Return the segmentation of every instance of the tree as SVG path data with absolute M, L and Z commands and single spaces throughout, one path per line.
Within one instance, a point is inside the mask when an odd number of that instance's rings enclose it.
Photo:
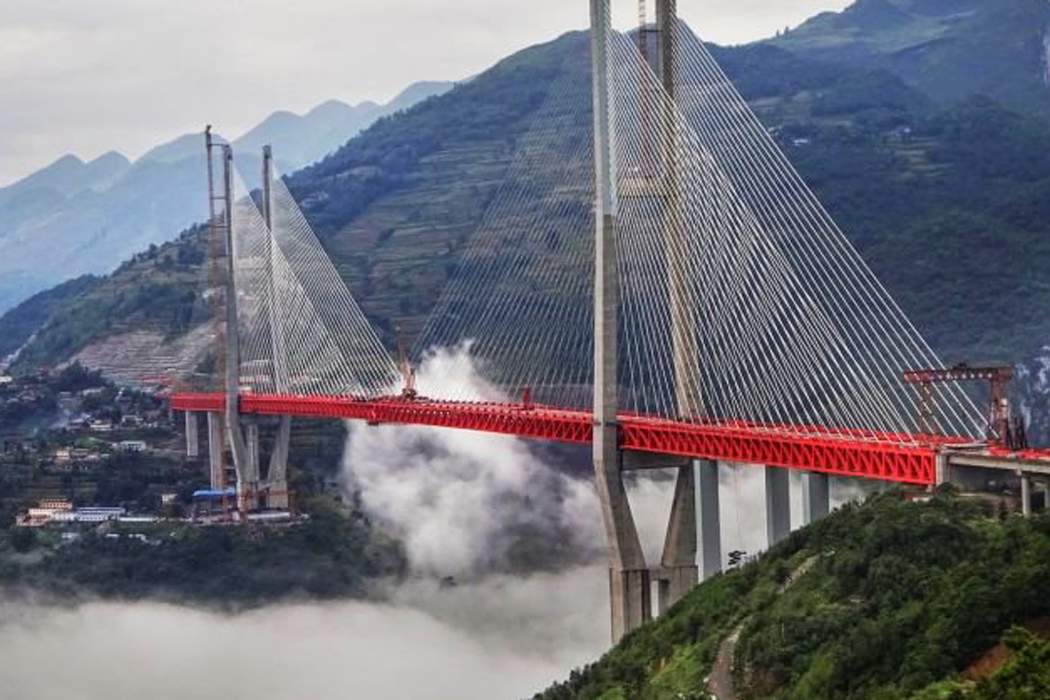
M 16 552 L 23 553 L 28 552 L 36 546 L 37 540 L 37 534 L 35 530 L 31 528 L 15 526 L 9 530 L 9 541 Z

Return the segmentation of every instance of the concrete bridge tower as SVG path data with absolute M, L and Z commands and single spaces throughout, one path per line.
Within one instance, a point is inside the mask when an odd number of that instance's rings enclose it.
M 612 635 L 614 642 L 649 619 L 652 613 L 651 583 L 658 581 L 659 611 L 665 610 L 696 585 L 698 578 L 694 463 L 676 459 L 660 459 L 654 464 L 638 465 L 632 454 L 632 468 L 670 467 L 677 469 L 677 482 L 660 565 L 651 569 L 646 563 L 622 479 L 625 456 L 618 446 L 618 316 L 620 297 L 617 274 L 616 203 L 610 128 L 609 56 L 610 0 L 591 0 L 595 183 L 596 187 L 595 219 L 594 358 L 594 402 L 593 462 L 608 544 Z M 662 167 L 641 175 L 647 182 L 635 183 L 630 196 L 660 197 L 665 213 L 663 224 L 667 248 L 681 250 L 680 239 L 684 233 L 675 228 L 682 219 L 675 210 L 678 173 L 676 130 L 665 110 L 656 110 L 646 128 L 651 130 Z M 685 376 L 685 368 L 697 357 L 694 332 L 685 290 L 673 284 L 670 291 L 676 375 Z M 658 68 L 668 95 L 674 91 L 675 0 L 659 0 L 657 5 L 658 29 L 660 36 Z M 699 398 L 688 395 L 684 388 L 677 398 L 683 418 L 699 404 Z M 688 384 L 679 380 L 679 388 Z
M 593 97 L 595 181 L 596 186 L 595 219 L 593 457 L 597 492 L 600 500 L 609 551 L 609 581 L 612 635 L 614 642 L 651 618 L 651 581 L 622 479 L 622 457 L 618 443 L 617 409 L 618 405 L 618 328 L 619 292 L 617 274 L 616 217 L 610 132 L 609 52 L 608 39 L 611 27 L 610 0 L 590 0 Z
M 287 480 L 287 463 L 289 451 L 291 424 L 291 416 L 281 416 L 269 462 L 264 491 L 267 507 L 286 510 L 289 506 L 289 498 Z M 273 202 L 272 198 L 273 164 L 271 147 L 267 144 L 263 147 L 262 174 L 262 213 L 267 230 L 271 233 L 269 240 L 271 246 L 276 245 L 273 235 Z M 271 336 L 274 344 L 272 373 L 278 381 L 283 374 L 278 365 L 283 357 L 285 348 L 278 346 L 278 338 L 282 335 L 275 329 L 280 320 L 271 307 L 270 316 Z M 275 299 L 277 292 L 272 267 L 273 256 L 271 252 L 269 281 L 271 286 L 271 299 Z

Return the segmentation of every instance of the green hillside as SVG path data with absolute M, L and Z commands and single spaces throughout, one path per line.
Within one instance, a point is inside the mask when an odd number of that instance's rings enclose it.
M 14 365 L 15 369 L 26 371 L 42 366 L 53 366 L 68 359 L 92 341 L 135 330 L 155 330 L 169 337 L 185 334 L 196 324 L 207 322 L 211 310 L 204 296 L 208 283 L 206 234 L 202 226 L 182 233 L 174 242 L 151 247 L 120 266 L 113 274 L 100 278 L 88 277 L 66 283 L 50 291 L 34 296 L 0 318 L 0 334 L 7 346 L 23 347 Z M 25 342 L 35 333 L 32 342 Z
M 895 492 L 874 497 L 864 504 L 848 506 L 810 527 L 796 532 L 758 561 L 705 582 L 661 618 L 631 634 L 603 658 L 535 697 L 549 700 L 574 698 L 707 699 L 707 677 L 729 682 L 738 698 L 821 699 L 1043 698 L 1047 695 L 992 692 L 1003 688 L 1047 688 L 1047 645 L 1010 628 L 1018 624 L 1045 630 L 1044 618 L 1050 613 L 1050 517 L 1027 520 L 1006 513 L 999 504 L 962 499 L 948 491 L 925 503 L 911 503 Z M 1016 655 L 1004 650 L 988 655 L 1005 634 Z M 727 673 L 711 675 L 717 659 Z
M 1050 27 L 1050 6 L 1041 0 L 858 0 L 841 13 L 822 13 L 774 40 L 773 44 L 812 58 L 885 69 L 946 105 L 978 93 L 1003 101 L 1013 107 L 1050 115 L 1050 88 L 1047 83 L 1048 67 L 1045 38 Z
M 99 279 L 90 275 L 76 278 L 33 296 L 4 316 L 2 321 L 5 332 L 0 338 L 0 357 L 7 357 L 18 351 L 32 335 L 40 329 L 43 321 L 58 313 L 64 304 L 90 291 L 98 283 Z

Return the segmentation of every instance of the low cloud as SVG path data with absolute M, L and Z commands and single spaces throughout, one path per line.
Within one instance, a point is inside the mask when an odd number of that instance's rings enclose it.
M 370 426 L 351 422 L 344 455 L 345 481 L 371 516 L 403 541 L 413 572 L 424 575 L 470 577 L 496 571 L 594 561 L 604 554 L 604 543 L 596 495 L 590 479 L 576 478 L 545 464 L 525 441 L 512 437 L 456 430 L 407 426 Z M 479 377 L 466 350 L 433 352 L 419 368 L 418 386 L 425 395 L 454 396 L 467 400 L 502 400 L 498 391 Z M 589 461 L 589 454 L 579 457 Z
M 602 654 L 608 645 L 608 599 L 604 536 L 586 450 L 568 458 L 581 460 L 580 468 L 552 467 L 549 455 L 516 438 L 407 426 L 371 427 L 351 423 L 344 459 L 346 485 L 372 517 L 403 539 L 411 562 L 411 576 L 382 590 L 383 601 L 282 605 L 231 615 L 169 605 L 92 603 L 72 608 L 0 601 L 0 684 L 4 697 L 59 697 L 89 700 L 117 697 L 223 699 L 234 697 L 284 698 L 455 698 L 459 700 L 526 697 Z M 765 546 L 764 472 L 752 466 L 725 467 L 720 474 L 721 518 L 724 557 L 735 548 L 754 553 Z M 643 547 L 651 564 L 659 560 L 674 481 L 672 473 L 654 473 L 629 479 L 628 491 Z M 479 377 L 466 350 L 433 353 L 420 369 L 421 391 L 443 396 L 456 387 L 459 398 L 500 399 L 499 392 Z M 832 502 L 865 495 L 866 485 L 835 479 Z M 801 524 L 801 502 L 798 475 L 792 475 L 793 524 Z
M 136 697 L 207 700 L 250 697 L 280 699 L 409 698 L 456 698 L 461 700 L 526 697 L 600 654 L 607 644 L 605 578 L 600 570 L 578 569 L 560 574 L 518 578 L 492 577 L 469 586 L 447 587 L 420 581 L 392 592 L 389 604 L 351 602 L 339 604 L 278 606 L 232 616 L 169 605 L 92 603 L 72 609 L 0 605 L 0 686 L 3 697 L 94 699 Z

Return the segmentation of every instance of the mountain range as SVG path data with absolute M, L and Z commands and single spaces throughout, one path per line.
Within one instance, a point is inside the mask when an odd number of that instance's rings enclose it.
M 36 292 L 81 274 L 110 272 L 119 262 L 152 244 L 160 244 L 206 216 L 203 146 L 201 134 L 187 134 L 152 149 L 133 162 L 118 152 L 109 152 L 87 163 L 70 154 L 0 191 L 0 312 L 7 309 Z M 377 120 L 451 88 L 451 82 L 420 82 L 410 86 L 386 105 L 372 102 L 351 105 L 332 99 L 301 115 L 285 111 L 275 112 L 232 143 L 246 156 L 241 160 L 250 183 L 257 170 L 253 157 L 265 143 L 273 145 L 278 168 L 288 173 L 320 159 Z

